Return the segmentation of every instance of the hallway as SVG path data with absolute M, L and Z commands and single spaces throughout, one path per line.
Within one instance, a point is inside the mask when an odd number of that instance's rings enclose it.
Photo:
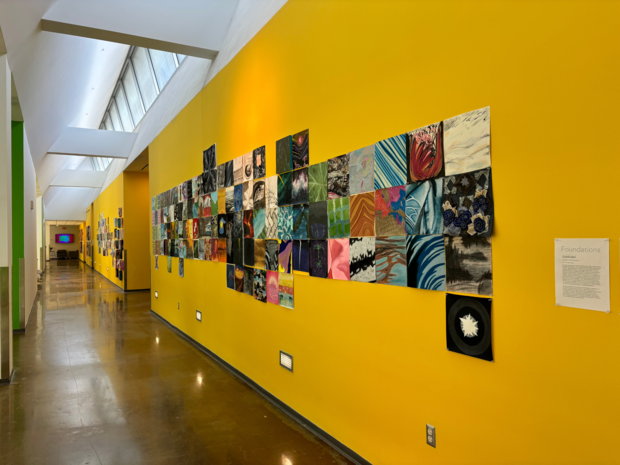
M 45 274 L 42 291 L 25 334 L 14 336 L 15 375 L 13 384 L 0 387 L 0 463 L 5 464 L 206 464 L 277 464 L 282 465 L 352 463 L 290 419 L 253 390 L 189 344 L 150 314 L 150 292 L 124 293 L 79 261 L 57 262 L 51 261 Z

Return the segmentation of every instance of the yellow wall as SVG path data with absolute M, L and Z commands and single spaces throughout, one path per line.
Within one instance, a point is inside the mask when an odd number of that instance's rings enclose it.
M 85 259 L 86 245 L 86 222 L 82 222 L 78 227 L 78 235 L 76 239 L 77 244 L 78 242 L 79 259 L 82 261 L 86 260 Z M 80 242 L 83 242 L 81 252 L 80 249 Z
M 185 260 L 185 278 L 178 277 L 178 259 L 173 258 L 173 274 L 167 274 L 164 257 L 158 271 L 152 270 L 153 309 L 369 461 L 379 464 L 617 463 L 620 343 L 618 239 L 613 237 L 618 221 L 608 200 L 615 198 L 619 142 L 613 133 L 619 125 L 618 101 L 619 3 L 609 2 L 383 1 L 291 0 L 175 119 L 150 146 L 150 197 L 201 173 L 201 151 L 216 142 L 219 164 L 266 143 L 268 176 L 275 173 L 275 140 L 309 127 L 311 163 L 316 163 L 385 138 L 483 106 L 491 105 L 496 227 L 493 242 L 494 289 L 493 324 L 495 364 L 446 351 L 444 293 L 295 276 L 295 311 L 259 302 L 225 288 L 225 264 Z M 612 314 L 554 306 L 553 238 L 560 237 L 611 237 Z M 279 349 L 295 356 L 295 374 L 278 367 Z M 437 426 L 437 450 L 425 445 L 424 423 Z M 195 308 L 203 311 L 203 323 L 195 321 Z
M 91 204 L 88 208 L 86 214 L 85 231 L 84 236 L 85 250 L 89 241 L 88 240 L 86 230 L 87 226 L 91 226 L 91 246 L 92 248 L 93 229 L 93 225 L 96 224 L 93 220 L 94 204 Z M 84 260 L 87 265 L 93 267 L 93 256 L 87 256 L 86 249 L 84 255 Z
M 104 256 L 99 251 L 97 239 L 98 229 L 98 224 L 100 220 L 100 214 L 104 213 L 104 218 L 109 218 L 108 230 L 113 232 L 114 228 L 114 218 L 118 217 L 118 208 L 123 208 L 123 176 L 119 175 L 97 198 L 93 204 L 93 225 L 91 229 L 91 240 L 94 250 L 94 269 L 100 273 L 112 282 L 123 289 L 124 283 L 116 277 L 116 270 L 113 266 L 113 258 L 110 256 Z
M 127 252 L 127 290 L 150 289 L 150 268 L 151 246 L 148 240 L 151 222 L 151 209 L 149 193 L 149 173 L 127 171 L 123 173 L 124 179 L 124 207 L 123 211 L 124 223 L 124 245 Z

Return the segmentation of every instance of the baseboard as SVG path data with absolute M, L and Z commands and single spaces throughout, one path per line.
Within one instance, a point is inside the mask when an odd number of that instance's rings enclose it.
M 371 463 L 306 418 L 259 385 L 254 381 L 213 352 L 169 322 L 164 318 L 151 309 L 151 313 L 158 319 L 180 336 L 232 374 L 252 388 L 302 426 L 317 436 L 333 448 L 353 462 L 359 465 L 371 465 Z
M 13 329 L 13 334 L 24 334 L 26 332 L 26 328 L 20 328 L 16 329 Z
M 12 381 L 15 374 L 15 369 L 13 369 L 9 377 L 7 378 L 0 378 L 0 385 L 7 385 L 11 384 Z

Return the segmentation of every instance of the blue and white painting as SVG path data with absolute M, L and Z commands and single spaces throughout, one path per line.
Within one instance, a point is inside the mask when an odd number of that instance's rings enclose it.
M 445 264 L 444 241 L 442 236 L 416 235 L 414 236 L 407 236 L 406 249 L 407 247 L 407 286 L 414 288 L 441 291 L 445 291 Z
M 285 240 L 293 240 L 293 210 L 292 206 L 286 206 L 278 208 L 278 239 Z
M 406 218 L 405 222 L 406 226 L 406 233 L 409 235 L 441 235 L 443 231 L 442 195 L 443 191 L 443 179 L 439 178 L 418 183 L 409 184 L 406 188 L 406 197 L 405 206 Z
M 243 211 L 243 184 L 239 184 L 234 186 L 234 211 L 237 212 Z
M 398 186 L 406 184 L 406 135 L 402 134 L 379 142 L 375 144 L 374 188 L 379 189 Z

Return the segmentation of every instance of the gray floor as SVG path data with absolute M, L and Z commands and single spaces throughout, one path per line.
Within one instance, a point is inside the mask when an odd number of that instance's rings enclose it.
M 281 465 L 351 463 L 342 456 L 291 420 L 254 391 L 175 334 L 150 314 L 150 292 L 124 293 L 79 261 L 50 261 L 36 311 L 30 320 L 26 334 L 14 336 L 15 379 L 12 385 L 0 387 L 0 464 L 276 464 Z

